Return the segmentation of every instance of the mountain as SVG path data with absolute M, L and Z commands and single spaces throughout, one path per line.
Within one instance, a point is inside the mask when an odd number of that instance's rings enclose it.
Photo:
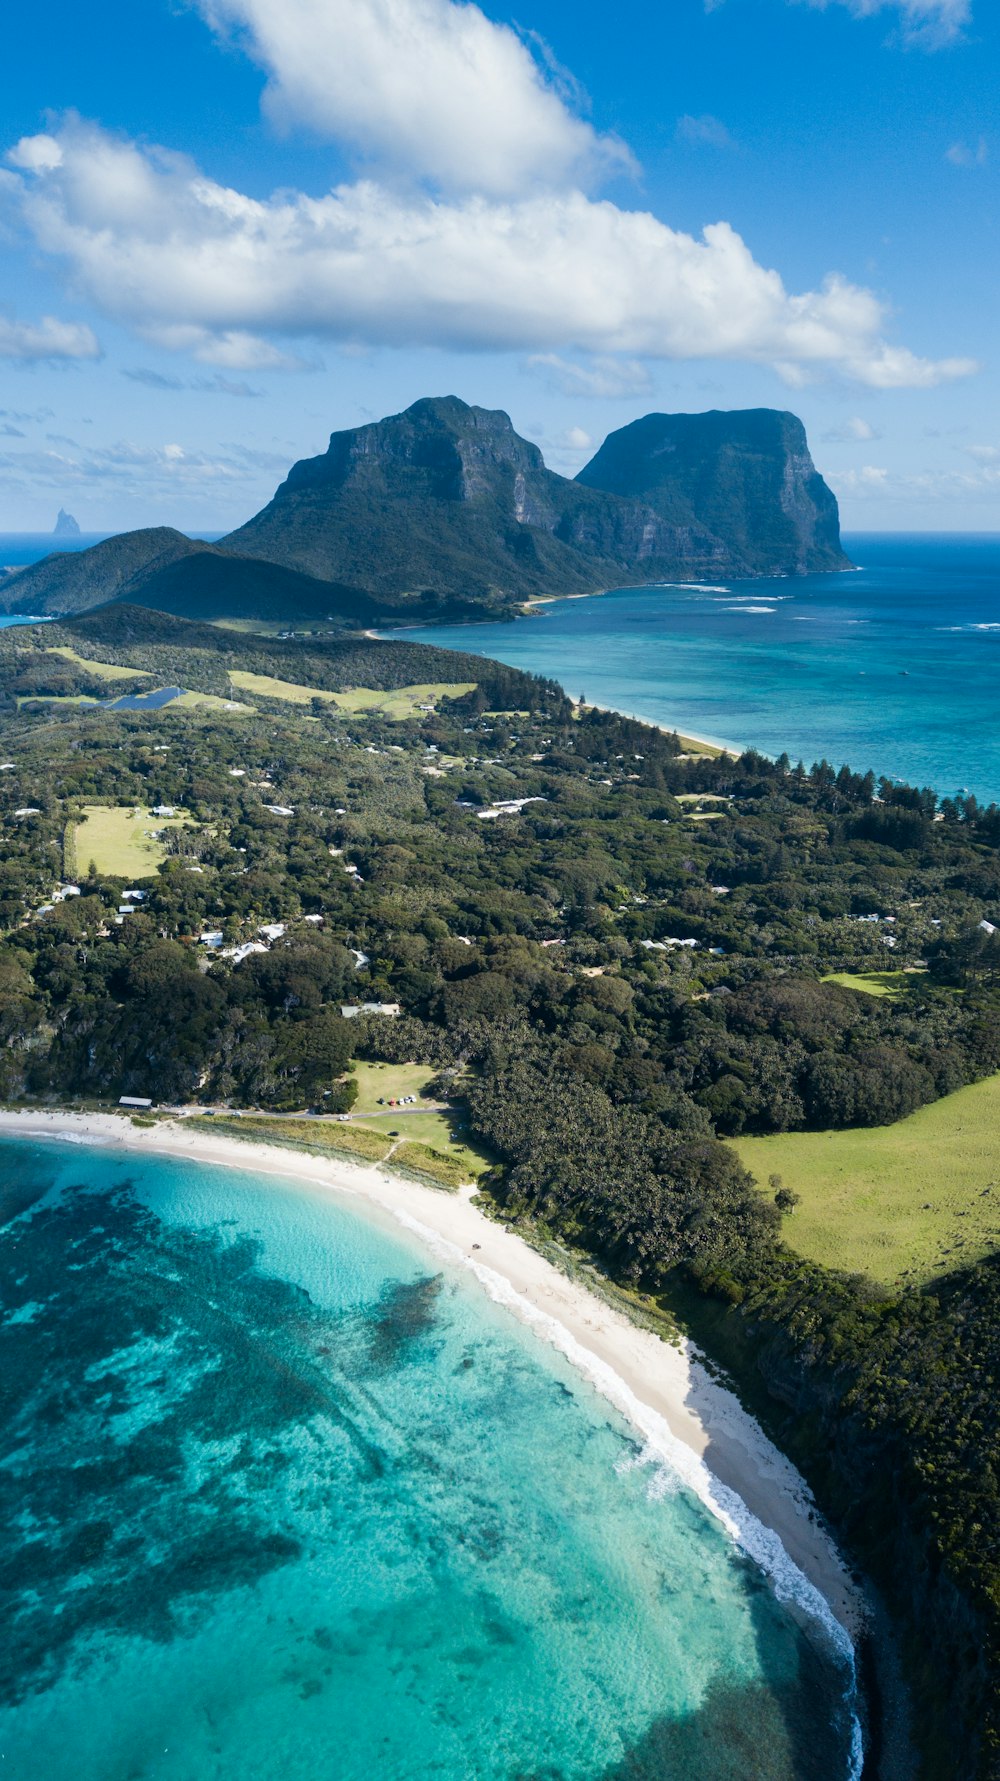
M 38 613 L 80 611 L 118 598 L 188 617 L 332 618 L 347 626 L 510 615 L 531 595 L 585 593 L 608 586 L 760 575 L 783 575 L 850 567 L 840 548 L 836 500 L 812 464 L 801 421 L 773 410 L 647 417 L 612 434 L 575 482 L 547 469 L 538 447 L 517 435 L 507 415 L 449 397 L 420 400 L 402 414 L 333 434 L 325 454 L 296 463 L 265 509 L 216 545 L 191 540 L 169 527 L 128 533 L 81 552 L 54 554 L 0 584 L 0 607 Z
M 586 488 L 547 469 L 538 447 L 517 436 L 506 413 L 475 408 L 451 397 L 420 400 L 401 415 L 333 434 L 326 454 L 297 463 L 263 511 L 223 541 L 226 546 L 320 576 L 338 576 L 394 602 L 425 590 L 500 604 L 543 593 L 585 592 L 633 578 L 651 581 L 685 566 L 690 575 L 723 572 L 723 549 L 694 515 L 677 524 L 637 502 Z
M 333 617 L 352 624 L 370 624 L 380 611 L 370 596 L 360 590 L 317 579 L 271 562 L 247 559 L 219 546 L 191 540 L 173 528 L 155 528 L 118 535 L 81 552 L 54 553 L 0 583 L 0 604 L 5 610 L 40 614 L 78 612 L 118 599 L 186 617 L 311 618 Z
M 612 433 L 576 480 L 586 487 L 643 502 L 663 520 L 679 528 L 698 522 L 723 543 L 729 560 L 724 574 L 771 576 L 846 569 L 851 565 L 841 549 L 837 501 L 812 462 L 802 421 L 789 412 L 759 409 L 733 412 L 713 411 L 702 414 L 650 414 Z
M 60 508 L 53 531 L 53 536 L 72 537 L 80 536 L 80 526 L 76 519 L 62 508 Z

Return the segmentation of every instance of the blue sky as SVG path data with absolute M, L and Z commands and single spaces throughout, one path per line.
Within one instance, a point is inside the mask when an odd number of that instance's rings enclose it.
M 292 460 L 324 448 L 329 433 L 444 392 L 505 409 L 555 468 L 574 474 L 609 430 L 647 411 L 771 405 L 803 415 L 816 461 L 839 493 L 845 525 L 857 529 L 1000 530 L 1000 313 L 995 212 L 1000 21 L 986 0 L 625 0 L 519 0 L 514 11 L 435 0 L 154 0 L 53 1 L 16 10 L 4 26 L 7 85 L 0 170 L 0 530 L 48 529 L 62 504 L 90 531 L 162 522 L 206 531 L 235 525 L 264 503 Z

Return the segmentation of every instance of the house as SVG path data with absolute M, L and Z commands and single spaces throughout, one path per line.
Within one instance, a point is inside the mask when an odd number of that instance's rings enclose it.
M 129 889 L 122 893 L 123 899 L 139 902 L 145 901 L 148 893 L 144 890 L 140 889 Z
M 224 939 L 223 931 L 215 930 L 217 931 L 205 931 L 199 935 L 199 943 L 204 945 L 213 950 L 221 949 Z
M 324 921 L 324 915 L 316 913 L 304 916 L 303 920 L 307 923 L 313 925 L 321 925 Z
M 239 964 L 246 958 L 254 954 L 266 954 L 270 948 L 264 943 L 256 941 L 244 942 L 235 948 L 224 951 L 222 956 L 230 958 L 234 964 Z
M 294 808 L 285 806 L 278 804 L 272 804 L 263 806 L 273 815 L 285 817 L 289 817 L 295 814 Z
M 997 929 L 995 925 L 984 919 L 978 925 L 980 929 L 990 936 L 996 933 Z
M 286 931 L 286 923 L 276 922 L 278 923 L 264 924 L 260 926 L 259 932 L 272 942 L 282 938 Z
M 163 804 L 159 804 L 152 807 L 152 814 L 164 817 L 173 817 L 176 813 L 176 807 L 170 806 Z
M 368 1002 L 358 1005 L 341 1005 L 340 1011 L 343 1018 L 350 1019 L 362 1014 L 378 1014 L 390 1017 L 397 1017 L 402 1013 L 401 1006 L 398 1002 L 386 1003 Z
M 147 1097 L 121 1096 L 118 1103 L 121 1107 L 127 1107 L 139 1109 L 151 1109 L 153 1105 L 152 1099 Z

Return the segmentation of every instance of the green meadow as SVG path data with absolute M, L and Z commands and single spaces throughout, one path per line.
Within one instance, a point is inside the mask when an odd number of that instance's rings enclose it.
M 101 805 L 85 806 L 83 820 L 72 826 L 68 837 L 67 860 L 75 858 L 75 872 L 83 875 L 93 863 L 98 873 L 113 877 L 133 879 L 153 876 L 167 857 L 167 851 L 159 836 L 162 831 L 190 826 L 193 819 L 184 811 L 169 817 L 154 815 L 148 808 Z
M 335 692 L 301 683 L 290 682 L 271 676 L 235 669 L 230 675 L 231 683 L 241 691 L 300 705 L 310 704 L 313 699 L 319 699 L 350 715 L 377 713 L 397 721 L 407 720 L 417 714 L 421 705 L 435 704 L 441 697 L 457 698 L 473 690 L 475 683 L 422 683 L 386 691 L 364 688 Z
M 1000 1247 L 1000 1076 L 994 1076 L 949 1095 L 891 1126 L 806 1133 L 799 1132 L 735 1140 L 734 1147 L 762 1191 L 771 1196 L 770 1176 L 801 1197 L 798 1207 L 782 1221 L 785 1242 L 800 1255 L 835 1269 L 866 1275 L 883 1285 L 920 1284 L 985 1257 Z

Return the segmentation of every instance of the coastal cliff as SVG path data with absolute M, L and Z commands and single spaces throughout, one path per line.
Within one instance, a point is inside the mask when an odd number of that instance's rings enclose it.
M 611 434 L 577 479 L 582 485 L 644 502 L 662 522 L 681 530 L 696 523 L 709 529 L 720 545 L 726 575 L 779 576 L 850 568 L 840 543 L 838 510 L 835 497 L 813 464 L 802 422 L 792 413 L 760 409 L 699 414 L 650 414 Z

